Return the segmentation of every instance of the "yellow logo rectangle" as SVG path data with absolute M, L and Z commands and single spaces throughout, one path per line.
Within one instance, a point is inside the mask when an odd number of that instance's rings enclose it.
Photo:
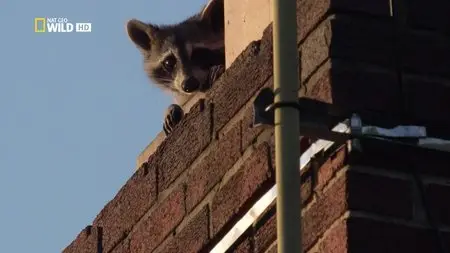
M 39 33 L 46 32 L 46 19 L 44 18 L 35 18 L 34 21 L 34 29 L 36 33 Z M 39 28 L 39 24 L 43 25 L 41 26 L 43 27 Z

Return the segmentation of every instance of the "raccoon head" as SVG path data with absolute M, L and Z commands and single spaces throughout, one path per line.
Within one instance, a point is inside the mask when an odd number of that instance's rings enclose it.
M 223 0 L 211 0 L 201 13 L 186 20 L 179 24 L 158 26 L 153 24 L 148 24 L 135 19 L 128 21 L 127 26 L 127 31 L 131 40 L 141 52 L 144 58 L 144 64 L 147 74 L 152 81 L 163 89 L 171 91 L 179 95 L 188 95 L 208 89 L 208 78 L 209 70 L 212 66 L 224 64 L 224 25 Z

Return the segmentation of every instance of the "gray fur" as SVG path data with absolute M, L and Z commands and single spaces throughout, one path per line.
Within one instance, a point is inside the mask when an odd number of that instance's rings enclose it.
M 163 90 L 172 93 L 177 103 L 181 105 L 197 92 L 205 92 L 223 72 L 225 61 L 224 38 L 224 19 L 223 0 L 210 0 L 201 12 L 177 24 L 167 25 L 157 25 L 133 19 L 127 22 L 127 28 L 128 36 L 141 52 L 144 60 L 144 68 L 149 78 Z M 167 110 L 163 125 L 164 132 L 168 135 L 181 120 L 184 116 L 183 109 L 178 105 L 172 104 Z
M 208 79 L 209 66 L 215 65 L 224 64 L 224 42 L 223 19 L 223 0 L 211 0 L 209 4 L 203 8 L 201 12 L 177 24 L 167 25 L 157 25 L 140 21 L 135 19 L 128 21 L 127 25 L 127 29 L 129 37 L 142 53 L 144 61 L 144 68 L 149 78 L 163 90 L 173 93 L 178 103 L 197 92 L 204 90 Z M 210 50 L 223 55 L 220 60 L 214 59 L 214 62 L 208 63 L 211 57 L 201 57 L 195 61 L 191 58 L 194 52 L 196 56 L 201 48 Z M 186 92 L 182 89 L 182 84 L 185 79 L 192 76 L 200 82 L 200 89 L 190 93 Z M 172 71 L 165 71 L 162 63 L 170 57 L 177 63 Z M 218 21 L 223 23 L 217 25 Z

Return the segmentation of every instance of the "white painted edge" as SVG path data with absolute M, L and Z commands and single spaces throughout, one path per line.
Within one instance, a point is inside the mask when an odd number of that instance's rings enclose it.
M 275 184 L 271 189 L 264 194 L 252 207 L 233 227 L 222 239 L 209 253 L 225 253 L 234 243 L 255 221 L 273 202 L 276 198 L 277 194 L 277 188 Z M 333 142 L 324 140 L 318 140 L 311 145 L 300 157 L 300 170 L 304 169 L 311 160 L 314 155 L 323 150 L 326 150 L 332 146 Z M 333 131 L 340 132 L 349 132 L 350 130 L 348 123 L 340 123 L 335 127 L 334 126 Z
M 300 157 L 300 170 L 302 170 L 311 160 L 318 152 L 329 149 L 334 143 L 334 142 L 321 139 L 317 141 L 311 144 L 311 145 L 305 152 L 304 151 Z M 351 129 L 349 125 L 348 120 L 345 121 L 341 123 L 340 123 L 333 128 L 332 131 L 336 132 L 345 133 L 349 133 Z
M 265 193 L 263 197 L 257 201 L 254 205 L 235 225 L 222 239 L 209 253 L 222 253 L 226 252 L 241 235 L 251 226 L 254 222 L 266 209 L 275 199 L 277 195 L 276 185 L 274 185 L 269 191 Z

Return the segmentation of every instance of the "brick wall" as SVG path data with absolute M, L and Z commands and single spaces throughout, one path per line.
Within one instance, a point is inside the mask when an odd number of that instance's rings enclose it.
M 272 87 L 272 31 L 269 25 L 262 33 L 262 39 L 250 43 L 236 58 L 206 97 L 195 104 L 180 125 L 149 154 L 140 167 L 89 226 L 80 233 L 64 252 L 99 252 L 103 253 L 136 252 L 208 252 L 224 235 L 275 182 L 273 130 L 269 128 L 252 129 L 252 102 L 257 92 L 264 87 Z M 450 23 L 450 6 L 445 0 L 421 1 L 395 1 L 391 5 L 389 0 L 298 0 L 298 38 L 301 55 L 301 96 L 339 105 L 352 110 L 364 110 L 363 116 L 376 124 L 408 123 L 423 124 L 430 127 L 432 134 L 449 137 L 450 115 Z M 450 156 L 442 152 L 421 150 L 372 141 L 364 143 L 364 151 L 349 149 L 351 145 L 337 146 L 319 155 L 302 171 L 303 241 L 305 252 L 341 253 L 346 252 L 450 252 Z M 276 211 L 273 204 L 241 237 L 229 252 L 276 252 Z M 247 6 L 259 4 L 246 1 Z

